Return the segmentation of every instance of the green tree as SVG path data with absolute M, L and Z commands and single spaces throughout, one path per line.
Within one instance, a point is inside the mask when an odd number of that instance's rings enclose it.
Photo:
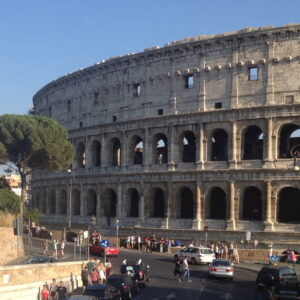
M 17 215 L 20 211 L 21 198 L 16 194 L 12 191 L 8 189 L 0 189 L 0 211 L 2 211 L 6 213 L 9 213 L 13 215 Z
M 40 218 L 44 215 L 37 210 L 39 209 L 29 209 L 25 207 L 24 212 L 24 221 L 29 224 L 29 220 L 31 222 L 39 223 Z
M 11 189 L 8 182 L 4 176 L 0 176 L 0 189 L 6 189 L 11 190 Z
M 16 115 L 5 114 L 0 117 L 0 162 L 11 163 L 20 175 L 21 179 L 21 198 L 23 202 L 26 198 L 27 176 L 37 169 L 46 170 L 53 172 L 58 172 L 69 167 L 73 158 L 73 148 L 67 137 L 67 131 L 59 124 L 53 120 L 42 116 Z M 23 204 L 20 207 L 20 213 L 23 217 Z

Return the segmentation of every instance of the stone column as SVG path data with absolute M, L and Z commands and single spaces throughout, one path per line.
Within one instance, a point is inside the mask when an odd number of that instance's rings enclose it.
M 106 145 L 107 147 L 106 142 L 106 138 L 105 134 L 102 134 L 101 137 L 101 167 L 102 171 L 105 171 L 107 167 L 107 158 L 108 156 L 107 157 Z
M 239 74 L 238 70 L 236 66 L 239 61 L 239 59 L 238 50 L 234 50 L 232 57 L 232 65 L 229 67 L 232 68 L 232 75 L 231 94 L 231 108 L 235 108 L 239 106 Z
M 204 137 L 204 125 L 205 124 L 201 123 L 199 124 L 198 125 L 198 143 L 196 155 L 197 156 L 196 161 L 197 169 L 204 169 L 204 149 L 203 145 L 204 145 L 203 141 Z
M 264 223 L 265 225 L 264 231 L 274 231 L 272 219 L 272 207 L 271 203 L 272 197 L 272 188 L 271 181 L 266 181 L 265 183 L 265 187 L 266 211 L 266 218 Z
M 266 168 L 271 168 L 272 166 L 273 158 L 273 154 L 272 150 L 273 142 L 272 134 L 273 126 L 273 121 L 270 117 L 268 120 L 267 118 L 267 129 L 266 138 L 264 138 L 264 163 L 263 167 Z
M 267 70 L 266 75 L 267 73 L 267 77 L 266 92 L 265 90 L 266 96 L 266 100 L 265 105 L 273 105 L 274 103 L 274 83 L 273 64 L 272 59 L 274 58 L 275 52 L 274 48 L 275 44 L 276 43 L 272 41 L 268 41 L 267 44 L 268 50 L 266 66 Z
M 150 133 L 149 128 L 145 128 L 144 131 L 144 135 L 143 146 L 144 146 L 143 153 L 143 160 L 144 170 L 147 171 L 148 171 L 151 164 L 151 159 L 152 157 L 151 152 L 150 137 Z
M 205 75 L 202 73 L 203 76 L 200 76 L 200 84 L 199 92 L 197 96 L 198 104 L 198 111 L 205 111 L 206 109 L 206 79 L 201 80 L 203 77 L 205 78 Z M 205 68 L 205 59 L 204 57 L 200 57 L 200 68 L 203 69 Z M 198 79 L 198 76 L 197 77 Z
M 126 132 L 122 132 L 122 136 L 121 149 L 121 165 L 123 169 L 126 169 L 128 165 L 128 149 L 127 134 Z
M 174 171 L 176 166 L 175 164 L 176 160 L 176 140 L 175 142 L 176 136 L 175 128 L 174 126 L 170 126 L 169 128 L 168 147 L 168 170 L 170 171 Z
M 229 168 L 235 169 L 236 167 L 237 169 L 237 145 L 237 126 L 236 121 L 232 121 L 231 124 L 231 153 L 229 159 Z
M 171 181 L 168 181 L 167 184 L 167 194 L 165 206 L 166 211 L 165 212 L 165 223 L 163 227 L 167 229 L 171 228 L 170 227 L 170 219 L 172 215 L 171 211 L 171 207 L 173 207 L 174 210 L 174 203 L 172 203 L 172 190 L 173 186 Z
M 229 197 L 230 195 L 229 208 L 229 217 L 227 221 L 227 225 L 226 230 L 236 230 L 235 221 L 236 223 L 235 216 L 235 191 L 236 193 L 235 183 L 234 181 L 230 181 L 230 186 L 229 191 L 230 189 Z
M 141 193 L 140 197 L 139 214 L 140 221 L 139 222 L 139 226 L 143 226 L 144 225 L 145 217 L 145 195 L 146 195 L 144 182 L 142 180 L 141 183 Z
M 125 216 L 124 211 L 124 201 L 122 191 L 122 184 L 119 182 L 117 186 L 117 204 L 116 213 L 116 217 L 120 219 L 124 216 Z
M 196 181 L 196 202 L 194 208 L 195 206 L 195 216 L 193 222 L 192 228 L 198 230 L 202 229 L 201 228 L 202 218 L 201 216 L 202 202 L 203 197 L 202 199 L 201 185 L 200 181 Z
M 85 194 L 84 196 L 85 192 L 86 192 L 84 187 L 83 184 L 80 184 L 80 216 L 83 217 L 81 216 L 86 216 L 86 210 L 84 198 Z

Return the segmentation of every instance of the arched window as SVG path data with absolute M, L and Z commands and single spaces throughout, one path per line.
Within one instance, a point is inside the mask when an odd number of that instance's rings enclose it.
M 77 145 L 76 152 L 76 156 L 77 166 L 80 168 L 85 168 L 86 160 L 86 158 L 85 145 L 81 142 L 80 141 Z
M 210 219 L 226 219 L 226 195 L 224 191 L 221 188 L 217 187 L 211 191 L 210 200 Z
M 255 187 L 252 186 L 245 189 L 243 200 L 243 206 L 242 204 L 243 209 L 242 212 L 242 219 L 247 220 L 262 220 L 262 195 L 259 189 Z
M 168 144 L 167 137 L 163 134 L 157 134 L 154 138 L 154 153 L 153 157 L 155 165 L 156 164 L 164 164 L 168 162 Z
M 139 217 L 139 200 L 140 198 L 138 193 L 136 189 L 130 189 L 128 192 L 129 203 L 129 207 L 128 216 L 131 217 L 135 217 L 135 218 Z
M 183 133 L 182 137 L 181 154 L 181 158 L 182 162 L 195 162 L 196 160 L 196 137 L 194 133 L 190 131 L 187 131 Z
M 293 223 L 299 223 L 300 221 L 300 190 L 296 188 L 292 187 L 286 187 L 281 190 L 279 194 L 278 209 L 278 220 L 279 222 L 288 223 L 288 222 Z
M 102 208 L 104 216 L 109 217 L 116 217 L 117 196 L 117 195 L 114 190 L 110 189 L 107 189 L 104 193 L 102 199 L 103 200 L 102 204 Z
M 91 148 L 92 154 L 92 166 L 95 167 L 100 167 L 101 163 L 101 146 L 99 142 L 98 141 L 94 141 L 92 144 Z
M 263 133 L 261 129 L 259 127 L 255 126 L 250 126 L 245 130 L 244 139 L 244 143 L 243 160 L 263 159 Z
M 76 189 L 72 191 L 72 211 L 73 215 L 80 215 L 80 191 Z
M 55 191 L 51 191 L 50 193 L 49 202 L 50 214 L 56 214 L 56 195 Z
M 180 202 L 180 213 L 181 211 L 180 217 L 182 218 L 189 219 L 194 217 L 194 199 L 193 192 L 188 188 L 182 188 L 181 190 L 180 197 L 181 195 Z
M 67 192 L 65 190 L 61 190 L 60 193 L 60 195 L 57 208 L 57 214 L 62 215 L 66 215 L 67 213 Z
M 287 124 L 282 127 L 280 131 L 279 140 L 279 158 L 291 158 L 292 156 L 292 151 L 294 146 L 300 145 L 300 128 L 298 125 L 292 124 Z
M 215 130 L 211 140 L 212 145 L 211 154 L 211 160 L 214 161 L 227 161 L 228 159 L 228 136 L 225 130 L 221 129 L 216 129 L 218 130 Z
M 165 216 L 165 198 L 163 190 L 159 188 L 156 188 L 154 191 L 153 212 L 152 217 L 155 218 L 164 218 Z
M 121 166 L 121 144 L 118 138 L 114 138 L 109 142 L 108 153 L 108 165 L 113 166 Z
M 96 216 L 97 214 L 97 195 L 95 191 L 90 189 L 90 190 L 87 191 L 87 197 L 86 201 L 87 209 L 87 216 Z
M 143 154 L 144 146 L 143 139 L 138 136 L 134 136 L 131 141 L 130 146 L 130 162 L 133 164 L 143 164 Z

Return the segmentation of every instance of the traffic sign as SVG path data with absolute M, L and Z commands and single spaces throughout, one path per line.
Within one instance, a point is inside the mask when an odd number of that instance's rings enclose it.
M 109 241 L 104 239 L 104 240 L 101 241 L 100 244 L 103 248 L 105 248 L 109 246 L 110 245 Z

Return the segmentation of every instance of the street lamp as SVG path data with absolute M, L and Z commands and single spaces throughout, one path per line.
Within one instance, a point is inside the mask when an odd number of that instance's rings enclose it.
M 119 233 L 118 235 L 119 231 L 119 219 L 116 219 L 116 233 L 117 241 L 116 246 L 117 244 L 117 250 L 119 247 L 119 242 L 118 237 Z
M 290 153 L 292 158 L 294 158 L 293 170 L 295 171 L 299 171 L 300 169 L 298 165 L 297 164 L 297 158 L 300 158 L 300 146 L 299 144 L 294 146 L 293 146 Z
M 68 172 L 71 176 L 70 177 L 70 181 L 69 198 L 69 213 L 68 224 L 68 228 L 71 229 L 72 215 L 72 185 L 74 181 L 75 183 L 75 170 L 69 169 L 68 168 Z

